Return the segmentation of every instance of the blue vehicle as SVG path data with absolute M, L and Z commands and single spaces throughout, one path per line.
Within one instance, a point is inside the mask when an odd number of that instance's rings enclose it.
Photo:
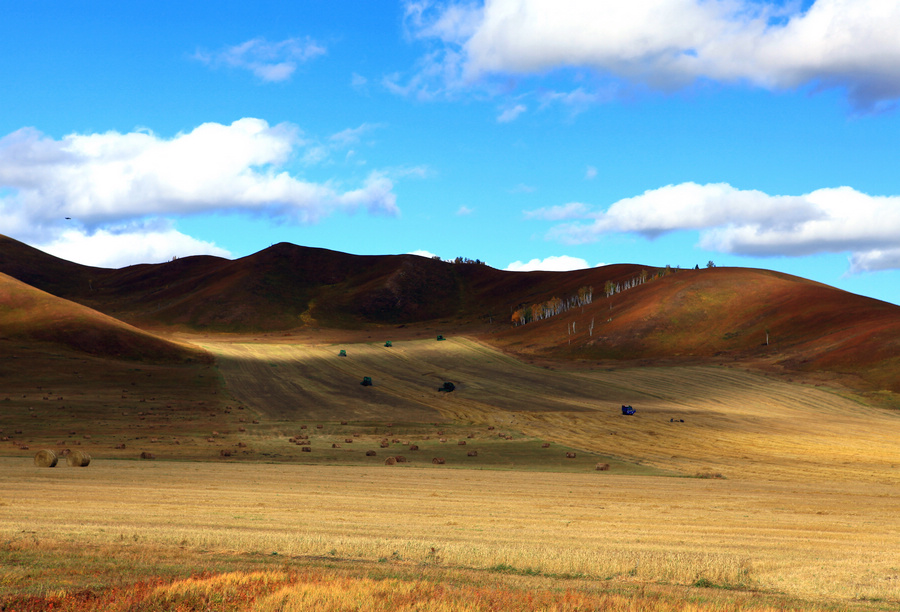
M 634 415 L 635 411 L 632 406 L 628 405 L 622 405 L 621 409 L 623 415 Z

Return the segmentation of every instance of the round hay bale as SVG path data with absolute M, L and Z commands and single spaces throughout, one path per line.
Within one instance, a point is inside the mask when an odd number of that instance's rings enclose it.
M 62 451 L 61 450 L 60 456 L 65 457 L 67 457 L 72 451 L 69 449 L 67 448 Z
M 89 454 L 83 451 L 75 450 L 70 453 L 67 457 L 67 462 L 70 467 L 86 467 L 90 464 L 91 458 Z
M 464 440 L 460 440 L 459 442 L 458 440 L 458 445 L 463 446 L 461 445 L 465 445 L 468 443 Z
M 409 450 L 412 451 L 418 451 L 419 449 L 418 445 L 417 445 L 414 444 L 409 446 Z
M 349 444 L 353 443 L 353 439 L 351 438 L 346 438 L 345 441 L 345 443 Z
M 342 425 L 346 425 L 349 423 L 346 421 L 341 421 L 340 424 Z
M 323 429 L 324 427 L 325 426 L 321 424 L 317 424 L 316 427 L 318 429 Z
M 550 444 L 548 443 L 543 443 L 542 446 L 542 448 L 549 448 L 550 446 Z
M 490 431 L 494 430 L 496 428 L 493 426 L 488 426 L 487 430 L 488 429 Z
M 380 447 L 383 448 L 387 448 L 390 446 L 389 442 L 385 441 L 383 441 L 380 443 Z
M 467 451 L 467 456 L 472 457 L 477 457 L 478 455 L 477 450 Z
M 55 453 L 51 450 L 39 450 L 34 457 L 34 466 L 51 468 L 56 466 L 58 462 L 58 459 Z
M 341 446 L 339 444 L 335 443 L 333 443 L 332 446 L 333 449 L 341 448 Z
M 393 457 L 387 457 L 385 460 L 385 465 L 387 465 L 391 466 L 396 464 L 396 459 Z
M 155 458 L 155 454 L 150 452 L 144 451 L 142 453 L 141 451 L 140 459 L 145 460 L 154 460 Z
M 432 463 L 437 465 L 444 464 L 445 464 L 445 459 L 440 457 L 437 457 L 433 458 Z
M 115 449 L 119 450 L 127 448 L 125 447 L 127 446 L 123 443 L 118 443 L 120 444 L 116 444 Z
M 597 463 L 596 466 L 595 470 L 598 471 L 607 471 L 610 469 L 610 465 L 607 463 Z
M 395 456 L 396 463 L 406 463 L 408 462 L 406 457 L 401 455 Z
M 370 450 L 366 452 L 366 456 L 376 456 L 376 451 L 372 450 Z
M 576 458 L 576 453 L 574 452 L 566 452 L 566 458 Z
M 301 449 L 302 452 L 311 452 L 311 447 L 309 446 L 303 446 Z

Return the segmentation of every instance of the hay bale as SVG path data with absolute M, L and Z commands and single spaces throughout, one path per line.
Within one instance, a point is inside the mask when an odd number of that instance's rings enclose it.
M 115 449 L 120 450 L 127 448 L 125 447 L 127 446 L 123 443 L 118 443 L 120 444 L 116 444 Z
M 370 450 L 366 452 L 366 456 L 376 456 L 376 451 L 372 450 Z
M 311 452 L 311 447 L 309 446 L 303 446 L 301 449 L 302 452 Z
M 387 457 L 385 460 L 385 465 L 387 465 L 391 466 L 396 464 L 396 459 L 393 457 Z
M 441 457 L 437 457 L 433 458 L 432 463 L 438 465 L 445 464 L 445 459 Z
M 412 451 L 418 451 L 419 449 L 418 445 L 417 445 L 414 444 L 409 446 L 409 450 Z
M 406 457 L 401 455 L 399 455 L 394 457 L 397 463 L 406 463 L 408 462 Z
M 333 443 L 332 446 L 333 449 L 337 449 L 342 447 L 339 444 L 335 443 Z
M 610 465 L 607 463 L 597 463 L 596 466 L 595 470 L 598 471 L 607 471 L 610 469 Z
M 349 423 L 346 421 L 341 421 L 340 424 L 342 425 L 346 425 Z
M 566 452 L 566 458 L 576 458 L 576 453 L 574 452 Z
M 467 451 L 467 456 L 472 457 L 477 457 L 478 455 L 477 450 Z
M 140 454 L 140 459 L 145 460 L 154 460 L 155 458 L 155 454 L 150 452 L 144 451 Z
M 229 449 L 223 449 L 221 450 L 220 451 L 220 456 L 225 457 L 231 457 L 233 452 Z
M 496 428 L 493 426 L 488 426 L 487 430 L 488 429 L 490 431 L 494 430 Z
M 318 429 L 323 429 L 324 427 L 325 426 L 321 424 L 317 424 L 316 427 Z
M 548 448 L 550 447 L 550 443 L 543 443 L 542 446 L 542 448 Z
M 90 464 L 91 458 L 89 454 L 83 451 L 76 450 L 69 453 L 67 457 L 67 462 L 70 467 L 86 467 Z
M 468 443 L 464 440 L 460 440 L 459 442 L 458 440 L 458 445 L 463 446 L 461 445 L 465 445 Z
M 353 443 L 353 439 L 351 438 L 346 438 L 345 441 L 345 443 L 349 444 Z
M 389 442 L 385 441 L 383 441 L 380 443 L 380 447 L 383 448 L 387 448 L 390 446 Z
M 60 456 L 65 457 L 67 457 L 72 451 L 69 449 L 67 448 L 62 451 L 61 450 Z
M 58 459 L 55 453 L 51 450 L 39 450 L 34 457 L 34 466 L 51 468 L 56 466 L 58 462 Z

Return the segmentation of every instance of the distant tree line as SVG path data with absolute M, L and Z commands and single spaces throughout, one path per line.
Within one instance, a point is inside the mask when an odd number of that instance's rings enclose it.
M 514 311 L 511 318 L 511 323 L 515 326 L 524 325 L 531 322 L 543 320 L 559 314 L 573 308 L 592 303 L 593 287 L 589 286 L 583 286 L 573 295 L 564 300 L 558 297 L 553 297 L 545 302 L 541 302 L 521 307 Z
M 446 263 L 459 264 L 465 264 L 486 265 L 486 262 L 482 261 L 479 259 L 473 259 L 462 257 L 457 257 L 454 259 L 442 260 L 440 256 L 434 255 L 432 259 L 440 261 L 445 261 Z

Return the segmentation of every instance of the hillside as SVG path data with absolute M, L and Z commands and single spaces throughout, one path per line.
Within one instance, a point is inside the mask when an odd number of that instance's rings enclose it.
M 505 330 L 491 336 L 494 343 L 516 353 L 589 360 L 710 362 L 725 363 L 737 361 L 776 370 L 803 372 L 822 371 L 854 377 L 865 389 L 900 391 L 900 383 L 894 374 L 900 370 L 900 307 L 785 274 L 765 270 L 730 268 L 680 270 L 607 297 L 596 292 L 592 304 L 550 318 Z
M 630 263 L 569 272 L 507 272 L 476 264 L 456 264 L 410 255 L 361 256 L 282 243 L 235 261 L 209 256 L 188 257 L 160 264 L 136 265 L 117 270 L 86 267 L 55 258 L 14 240 L 0 237 L 0 271 L 45 291 L 145 329 L 253 333 L 307 330 L 367 330 L 374 326 L 430 324 L 447 332 L 476 334 L 482 340 L 522 356 L 587 361 L 714 363 L 740 362 L 770 371 L 838 374 L 850 387 L 871 392 L 900 390 L 900 307 L 773 271 L 733 268 L 661 271 Z M 511 318 L 515 311 L 556 298 L 566 302 L 583 287 L 593 287 L 593 301 L 546 318 L 513 328 Z M 606 298 L 604 289 L 610 285 L 621 289 Z M 641 276 L 647 281 L 624 289 Z
M 193 347 L 169 341 L 78 304 L 56 297 L 0 273 L 0 340 L 4 343 L 38 343 L 59 349 L 69 349 L 79 353 L 110 358 L 155 362 L 172 362 L 192 360 L 204 361 L 209 359 L 204 352 Z

